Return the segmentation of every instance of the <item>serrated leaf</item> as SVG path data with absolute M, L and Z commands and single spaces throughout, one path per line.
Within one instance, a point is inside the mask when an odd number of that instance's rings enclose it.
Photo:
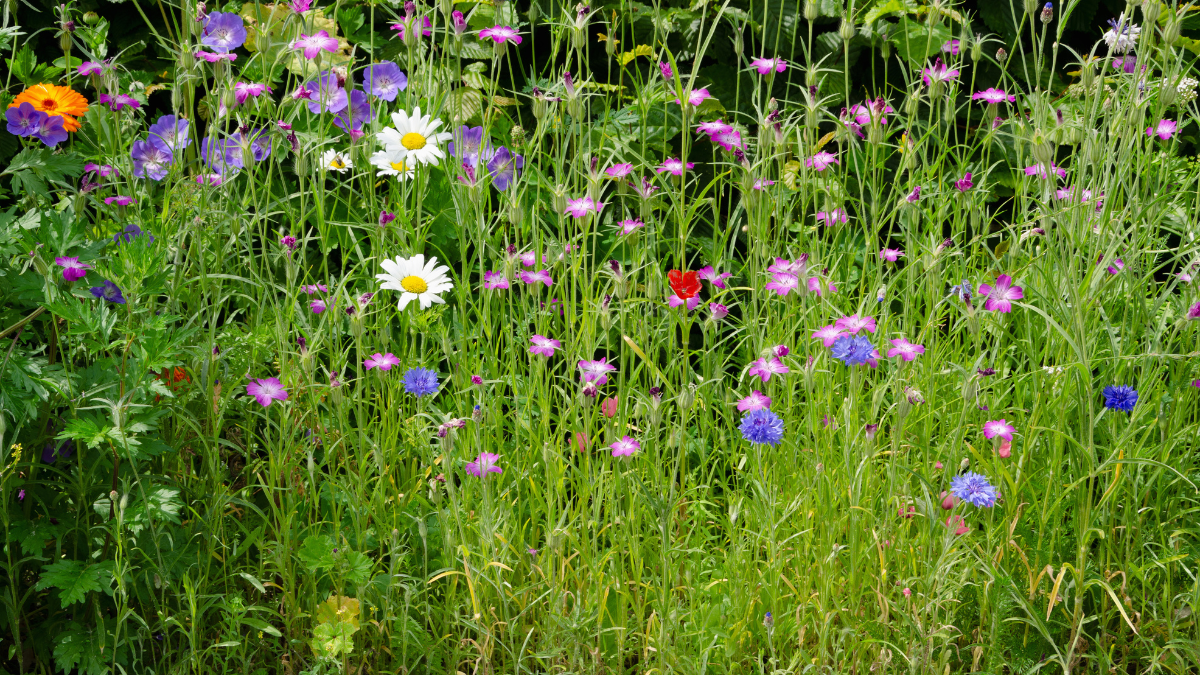
M 467 87 L 462 87 L 451 92 L 446 101 L 446 108 L 452 120 L 457 123 L 465 122 L 481 112 L 484 98 L 480 91 Z
M 331 568 L 336 564 L 333 555 L 333 551 L 335 547 L 333 540 L 326 536 L 314 535 L 306 538 L 302 547 L 297 554 L 303 563 L 313 572 Z
M 356 630 L 359 626 L 360 606 L 359 600 L 346 596 L 339 596 L 335 594 L 331 596 L 319 606 L 314 616 L 316 622 L 322 624 L 344 623 L 352 627 Z
M 86 565 L 80 561 L 70 560 L 59 560 L 53 564 L 43 568 L 41 576 L 34 590 L 44 590 L 48 588 L 55 588 L 59 590 L 59 599 L 64 607 L 84 600 L 87 593 L 101 590 L 102 586 L 101 581 L 107 572 L 106 566 L 100 564 Z
M 110 433 L 113 429 L 107 423 L 92 417 L 80 417 L 71 420 L 63 431 L 56 438 L 60 440 L 73 439 L 85 442 L 89 448 L 97 448 L 101 443 L 110 437 Z

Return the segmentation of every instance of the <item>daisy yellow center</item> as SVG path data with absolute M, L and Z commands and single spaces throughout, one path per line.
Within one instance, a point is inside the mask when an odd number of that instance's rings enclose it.
M 428 287 L 424 279 L 418 276 L 411 275 L 401 279 L 401 285 L 405 291 L 416 294 L 420 294 L 426 292 Z
M 392 169 L 398 172 L 404 173 L 407 169 L 406 165 L 402 162 L 391 162 L 390 165 Z
M 335 169 L 341 169 L 346 167 L 345 163 L 342 158 L 339 156 L 333 158 L 330 163 L 330 166 Z
M 401 143 L 407 150 L 417 150 L 425 147 L 427 141 L 426 137 L 419 133 L 415 132 L 408 132 L 401 139 Z

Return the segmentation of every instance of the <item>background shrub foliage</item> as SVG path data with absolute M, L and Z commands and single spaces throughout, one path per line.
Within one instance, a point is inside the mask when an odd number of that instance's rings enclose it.
M 1200 11 L 1174 1 L 947 2 L 915 0 L 599 1 L 587 8 L 534 0 L 399 5 L 353 0 L 286 5 L 12 0 L 3 4 L 4 106 L 43 82 L 84 94 L 90 106 L 64 142 L 0 133 L 0 485 L 5 673 L 814 672 L 1197 672 L 1198 513 L 1197 188 L 1194 61 L 1200 50 Z M 371 164 L 398 112 L 419 107 L 456 136 L 457 152 L 401 181 Z M 381 260 L 419 254 L 445 262 L 452 287 L 429 309 L 378 285 Z M 337 70 L 370 110 L 365 122 L 311 109 L 293 93 Z M 188 120 L 187 140 L 156 179 L 136 160 L 163 114 Z M 247 33 L 232 62 L 196 57 L 213 12 L 235 16 Z M 505 189 L 465 147 L 464 124 L 524 162 Z M 811 333 L 870 315 L 866 366 Z M 393 102 L 364 92 L 367 66 L 393 61 L 408 80 Z M 760 390 L 783 432 L 746 431 L 741 403 Z M 1003 274 L 1024 291 L 1005 313 L 985 298 Z M 967 473 L 986 476 L 999 498 L 956 499 Z M 687 294 L 669 273 L 707 267 L 692 311 Z M 311 60 L 291 46 L 322 29 L 335 42 Z M 576 362 L 603 360 L 617 369 L 590 382 L 576 381 Z M 416 397 L 412 367 L 437 373 L 437 393 Z M 523 39 L 498 48 L 480 29 L 513 26 Z M 529 353 L 534 334 L 560 341 L 552 357 Z M 1016 98 L 995 105 L 971 97 L 991 87 Z M 60 257 L 89 266 L 79 281 L 66 279 Z M 569 216 L 585 196 L 605 204 L 598 213 Z M 251 395 L 273 377 L 287 399 Z M 1113 402 L 1112 386 L 1136 389 L 1136 404 Z M 624 436 L 638 445 L 629 457 L 612 452 Z M 939 59 L 959 73 L 937 83 Z M 757 362 L 789 371 L 756 377 Z M 267 86 L 239 99 L 236 83 Z M 899 339 L 924 351 L 890 354 Z M 707 101 L 675 105 L 703 87 Z M 673 175 L 666 159 L 695 163 Z M 367 367 L 388 354 L 398 366 Z

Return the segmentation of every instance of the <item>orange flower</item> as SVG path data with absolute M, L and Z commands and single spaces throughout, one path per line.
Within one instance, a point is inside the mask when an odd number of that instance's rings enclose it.
M 67 87 L 43 83 L 30 87 L 15 98 L 9 107 L 16 107 L 25 102 L 31 103 L 35 109 L 51 115 L 62 116 L 64 129 L 69 132 L 74 132 L 80 128 L 80 124 L 74 117 L 85 115 L 88 108 L 88 101 L 84 96 Z

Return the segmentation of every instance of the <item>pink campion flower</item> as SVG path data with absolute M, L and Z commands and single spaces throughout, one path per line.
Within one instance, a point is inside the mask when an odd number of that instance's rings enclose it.
M 1176 274 L 1177 277 L 1183 284 L 1188 285 L 1193 281 L 1192 275 L 1186 272 L 1181 272 Z
M 465 465 L 465 470 L 469 474 L 483 479 L 487 473 L 503 474 L 503 469 L 498 465 L 500 457 L 498 454 L 487 452 L 480 452 L 475 460 Z
M 602 412 L 607 418 L 611 418 L 615 417 L 619 409 L 619 397 L 614 396 L 610 398 L 606 398 L 602 401 L 601 406 Z
M 1023 287 L 1012 285 L 1012 278 L 1008 275 L 999 275 L 994 286 L 982 283 L 979 288 L 979 294 L 986 297 L 983 310 L 1004 313 L 1011 312 L 1012 300 L 1023 299 Z
M 673 79 L 673 71 L 669 62 L 659 62 L 660 71 L 664 79 L 669 80 Z
M 800 277 L 792 274 L 784 273 L 775 273 L 772 278 L 765 286 L 765 290 L 774 291 L 780 296 L 786 296 L 790 293 L 799 289 L 801 284 Z
M 728 307 L 720 303 L 710 302 L 708 306 L 711 313 L 711 316 L 714 321 L 719 321 L 725 318 L 729 313 Z
M 698 106 L 702 104 L 705 99 L 713 98 L 706 88 L 701 88 L 699 89 L 693 90 L 688 93 L 688 103 L 693 106 Z M 676 98 L 673 103 L 681 104 L 680 99 Z
M 605 175 L 610 178 L 615 179 L 621 179 L 626 177 L 633 171 L 633 165 L 629 163 L 613 164 L 605 170 Z
M 503 43 L 511 41 L 516 44 L 521 44 L 522 40 L 517 29 L 507 26 L 500 26 L 498 25 L 491 28 L 486 28 L 479 31 L 479 37 L 482 39 L 490 39 L 497 43 Z
M 520 278 L 522 282 L 528 285 L 539 283 L 543 283 L 547 287 L 551 287 L 554 282 L 547 270 L 539 270 L 535 272 L 525 271 L 520 272 Z
M 1157 136 L 1162 141 L 1170 140 L 1177 130 L 1177 124 L 1174 120 L 1162 119 L 1155 126 L 1147 128 L 1145 132 L 1147 136 Z
M 91 269 L 91 265 L 80 262 L 78 257 L 55 257 L 55 264 L 64 268 L 62 274 L 64 280 L 68 282 L 73 282 L 83 278 L 87 275 L 87 270 Z
M 768 75 L 774 72 L 781 73 L 785 71 L 787 67 L 786 60 L 779 58 L 769 58 L 754 58 L 751 63 L 751 67 L 757 70 L 760 75 Z
M 847 334 L 845 331 L 834 324 L 830 324 L 822 327 L 811 334 L 812 339 L 821 339 L 825 348 L 829 348 L 841 337 Z
M 256 379 L 246 385 L 247 394 L 254 397 L 259 405 L 263 407 L 269 407 L 274 400 L 288 400 L 288 394 L 276 376 L 264 379 Z
M 925 348 L 923 345 L 911 343 L 904 338 L 900 338 L 890 340 L 891 344 L 895 346 L 887 351 L 887 357 L 892 358 L 899 356 L 904 362 L 910 362 L 914 360 L 921 354 L 925 353 Z
M 265 93 L 273 91 L 271 87 L 261 83 L 247 83 L 238 81 L 234 86 L 235 98 L 239 104 L 244 104 L 247 99 L 251 97 L 257 97 Z
M 201 50 L 194 53 L 194 56 L 209 63 L 216 63 L 222 60 L 231 62 L 237 60 L 237 54 L 232 52 L 228 53 L 214 53 Z
M 292 50 L 302 51 L 305 58 L 310 60 L 316 57 L 323 50 L 332 53 L 336 53 L 338 49 L 338 41 L 336 37 L 331 37 L 326 30 L 319 30 L 312 36 L 301 33 L 300 39 L 295 41 L 291 46 Z
M 806 160 L 806 167 L 813 168 L 819 172 L 834 164 L 840 164 L 840 160 L 832 153 L 821 151 Z
M 706 122 L 697 125 L 697 132 L 706 134 L 711 137 L 717 134 L 734 130 L 735 128 L 719 119 L 718 120 Z
M 641 183 L 631 182 L 628 184 L 638 195 L 642 200 L 650 200 L 660 188 L 649 182 L 645 177 L 641 177 Z
M 546 357 L 553 357 L 556 349 L 562 348 L 560 341 L 540 335 L 533 335 L 530 339 L 532 346 L 528 349 L 529 353 Z
M 119 206 L 127 206 L 137 201 L 136 199 L 130 196 L 114 196 L 105 198 L 104 201 L 106 205 L 111 205 L 115 204 Z
M 827 289 L 823 289 L 822 284 L 822 280 L 816 276 L 808 278 L 807 283 L 808 290 L 821 298 L 825 292 L 832 294 L 837 293 L 837 287 L 831 282 L 827 282 Z
M 759 377 L 763 383 L 768 382 L 772 375 L 781 375 L 789 373 L 790 369 L 777 357 L 772 357 L 768 360 L 765 356 L 751 363 L 747 371 L 748 375 Z
M 641 449 L 639 442 L 627 435 L 618 440 L 613 443 L 609 446 L 612 450 L 612 457 L 631 457 Z
M 912 590 L 910 588 L 906 587 L 905 587 L 902 592 L 903 596 L 907 598 L 911 598 L 912 594 Z
M 875 333 L 877 328 L 875 318 L 870 316 L 863 317 L 857 314 L 842 317 L 836 320 L 834 326 L 845 331 L 850 335 L 856 335 L 860 331 L 864 329 L 871 333 Z
M 726 287 L 724 280 L 731 277 L 731 273 L 717 273 L 712 265 L 701 267 L 697 272 L 698 276 L 701 280 L 708 281 L 718 288 L 725 289 Z
M 737 402 L 737 409 L 742 412 L 751 412 L 755 410 L 765 409 L 769 409 L 773 400 L 757 390 L 753 390 L 751 394 Z
M 840 208 L 836 208 L 828 212 L 818 212 L 816 216 L 816 220 L 830 226 L 840 223 L 844 224 L 848 222 L 848 216 L 846 212 Z
M 807 268 L 808 254 L 802 254 L 794 261 L 776 257 L 774 263 L 767 268 L 767 272 L 772 273 L 776 273 L 791 274 L 797 276 L 804 276 Z
M 523 267 L 532 267 L 536 264 L 537 258 L 535 251 L 528 251 L 520 254 L 519 259 Z
M 752 186 L 752 189 L 761 191 L 775 184 L 775 181 L 766 179 L 758 178 L 760 179 L 756 179 Z
M 327 305 L 325 301 L 320 299 L 316 299 L 309 303 L 309 307 L 311 311 L 315 314 L 320 314 L 327 310 Z
M 960 73 L 959 69 L 951 69 L 938 57 L 932 67 L 923 69 L 922 74 L 922 78 L 925 85 L 929 86 L 935 83 L 951 82 L 955 80 L 959 77 Z
M 597 213 L 604 207 L 604 203 L 595 201 L 591 198 L 586 196 L 579 199 L 568 200 L 564 213 L 578 219 L 586 217 L 589 213 Z
M 720 132 L 709 136 L 710 140 L 718 145 L 723 149 L 727 151 L 743 148 L 743 142 L 739 132 L 735 130 L 731 129 L 729 130 Z
M 682 176 L 684 171 L 684 164 L 680 158 L 667 158 L 660 166 L 655 168 L 656 173 L 661 173 L 668 172 L 672 175 L 677 176 Z M 686 169 L 690 170 L 694 168 L 694 163 L 689 161 L 686 165 Z
M 921 186 L 916 186 L 906 197 L 906 201 L 910 203 L 914 203 L 920 200 Z
M 367 370 L 378 368 L 383 371 L 387 371 L 394 366 L 399 366 L 400 360 L 392 352 L 384 354 L 376 353 L 364 361 L 364 365 Z
M 1115 275 L 1122 271 L 1125 265 L 1122 259 L 1116 258 L 1113 263 L 1107 267 L 1107 272 L 1112 275 Z
M 421 26 L 420 34 L 426 38 L 432 35 L 431 27 L 432 25 L 429 16 L 423 16 L 420 20 L 416 20 L 411 14 L 406 18 L 406 22 L 398 22 L 390 25 L 389 27 L 398 33 L 398 38 L 402 40 L 406 39 L 406 24 L 409 20 L 416 26 Z
M 998 104 L 1006 101 L 1011 103 L 1015 101 L 1015 96 L 1007 94 L 1004 90 L 993 88 L 988 89 L 974 93 L 971 98 L 977 101 L 982 101 L 989 104 Z
M 1200 300 L 1194 304 L 1190 306 L 1185 314 L 1185 318 L 1188 320 L 1200 320 Z M 65 271 L 64 274 L 65 277 Z
M 898 249 L 884 248 L 878 254 L 880 259 L 890 262 L 896 262 L 901 257 L 905 257 L 904 251 Z
M 606 356 L 598 360 L 581 360 L 577 363 L 578 367 L 581 372 L 581 382 L 595 382 L 597 386 L 602 386 L 608 381 L 608 373 L 618 370 L 614 365 L 607 363 Z
M 220 186 L 224 181 L 224 175 L 213 173 L 211 174 L 200 174 L 195 177 L 196 182 L 201 185 Z
M 504 276 L 503 272 L 495 271 L 487 271 L 484 276 L 484 288 L 490 290 L 503 289 L 507 289 L 511 286 L 509 280 Z
M 618 222 L 618 234 L 625 235 L 631 234 L 639 229 L 643 228 L 645 225 L 641 220 L 635 219 L 626 219 Z
M 997 455 L 1001 458 L 1008 459 L 1011 455 L 1012 442 L 1008 440 L 1001 440 L 1001 441 L 997 450 Z
M 676 293 L 673 292 L 668 295 L 667 301 L 670 308 L 674 308 L 682 306 L 686 304 L 687 311 L 691 311 L 698 307 L 701 301 L 698 295 L 693 295 L 685 300 L 679 297 Z
M 314 284 L 310 285 L 302 285 L 299 289 L 307 295 L 312 295 L 319 292 L 328 292 L 328 287 L 324 284 Z
M 983 432 L 986 439 L 992 439 L 998 437 L 1011 442 L 1016 428 L 1009 423 L 1003 418 L 998 420 L 986 421 L 983 427 Z
M 293 92 L 291 96 L 294 100 L 305 100 L 312 101 L 314 100 L 315 90 L 311 89 L 303 85 Z
M 972 174 L 968 172 L 960 179 L 954 182 L 954 188 L 960 192 L 965 193 L 975 186 L 972 180 Z
M 960 51 L 960 41 L 957 39 L 950 39 L 941 46 L 941 52 L 950 54 L 952 56 L 957 56 Z
M 303 13 L 307 11 L 311 8 L 312 0 L 292 0 L 289 6 L 292 11 L 298 13 Z
M 1029 176 L 1036 176 L 1042 179 L 1046 179 L 1048 175 L 1045 165 L 1041 164 L 1036 164 L 1025 168 L 1024 173 Z M 1051 163 L 1050 171 L 1058 175 L 1059 178 L 1066 178 L 1066 170 Z

